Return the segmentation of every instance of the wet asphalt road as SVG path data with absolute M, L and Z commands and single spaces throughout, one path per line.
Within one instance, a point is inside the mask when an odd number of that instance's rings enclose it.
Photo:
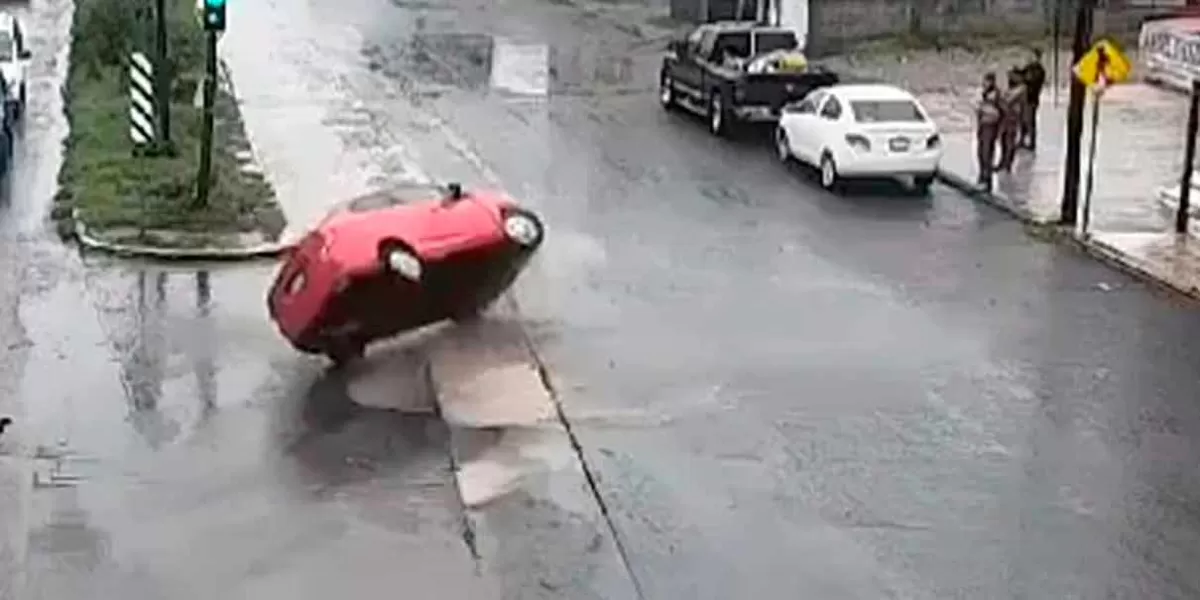
M 886 185 L 865 187 L 842 199 L 826 194 L 753 141 L 717 142 L 691 119 L 659 111 L 653 95 L 655 30 L 589 17 L 576 5 L 544 2 L 395 4 L 372 0 L 319 4 L 280 0 L 231 6 L 231 32 L 224 44 L 255 140 L 300 227 L 327 202 L 376 183 L 429 176 L 499 184 L 541 209 L 552 228 L 547 247 L 515 292 L 524 323 L 578 438 L 620 542 L 632 584 L 618 596 L 599 557 L 605 531 L 576 531 L 570 511 L 526 501 L 499 539 L 466 540 L 449 457 L 450 434 L 403 377 L 421 357 L 388 358 L 357 380 L 338 379 L 286 347 L 268 324 L 261 297 L 272 266 L 167 269 L 76 255 L 53 240 L 41 220 L 51 197 L 60 131 L 55 87 L 67 17 L 40 3 L 33 42 L 38 76 L 18 166 L 0 222 L 0 331 L 7 350 L 0 364 L 0 412 L 16 416 L 19 426 L 0 441 L 0 598 L 314 598 L 395 594 L 424 598 L 739 598 L 1191 598 L 1200 593 L 1197 559 L 1200 323 L 1196 312 L 1066 250 L 1030 241 L 1016 224 L 939 188 L 930 198 L 905 197 Z M 554 60 L 547 97 L 533 97 L 537 76 L 499 76 L 496 36 L 539 43 Z M 74 452 L 55 480 L 52 453 Z M 409 404 L 403 413 L 360 406 Z

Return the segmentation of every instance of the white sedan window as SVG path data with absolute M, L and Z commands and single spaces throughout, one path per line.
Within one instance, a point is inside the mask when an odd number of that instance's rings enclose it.
M 857 122 L 864 123 L 924 122 L 926 119 L 919 107 L 911 100 L 888 100 L 866 101 L 851 101 L 851 110 Z
M 836 121 L 841 117 L 843 110 L 840 102 L 836 96 L 830 97 L 821 110 L 821 116 L 827 119 Z

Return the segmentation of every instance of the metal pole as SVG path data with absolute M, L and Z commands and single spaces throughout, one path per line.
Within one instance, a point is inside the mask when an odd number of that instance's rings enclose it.
M 1197 142 L 1197 134 L 1200 127 L 1200 80 L 1193 80 L 1191 88 L 1191 94 L 1185 144 L 1185 156 L 1181 181 L 1180 193 L 1175 222 L 1175 231 L 1179 234 L 1186 234 L 1189 228 L 1190 206 L 1190 194 Z
M 156 12 L 155 59 L 154 63 L 155 71 L 155 91 L 159 120 L 159 133 L 161 144 L 170 151 L 171 143 L 170 98 L 170 87 L 171 75 L 168 71 L 168 47 L 165 0 L 156 0 Z
M 1087 236 L 1090 223 L 1092 195 L 1093 197 L 1095 160 L 1099 131 L 1098 127 L 1099 119 L 1101 92 L 1097 91 L 1092 97 L 1092 101 L 1090 142 L 1084 199 L 1082 214 L 1082 221 L 1080 231 L 1083 236 Z
M 206 42 L 206 71 L 203 90 L 203 119 L 199 171 L 197 182 L 197 207 L 208 207 L 211 178 L 213 134 L 214 124 L 214 105 L 216 89 L 217 65 L 217 32 L 208 30 Z
M 1062 0 L 1054 0 L 1054 7 L 1052 29 L 1052 84 L 1053 102 L 1055 106 L 1058 106 L 1060 94 L 1059 89 L 1061 82 L 1060 67 Z
M 1077 222 L 1078 210 L 1082 134 L 1086 92 L 1084 84 L 1072 76 L 1068 105 L 1066 130 L 1067 144 L 1065 162 L 1060 217 L 1060 225 L 1073 225 Z M 1073 64 L 1077 64 L 1087 52 L 1092 32 L 1093 9 L 1096 0 L 1080 0 L 1076 16 L 1073 45 Z

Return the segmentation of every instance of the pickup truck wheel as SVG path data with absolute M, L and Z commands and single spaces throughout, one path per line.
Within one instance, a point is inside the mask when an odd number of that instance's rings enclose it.
M 713 91 L 710 96 L 708 112 L 709 128 L 712 134 L 718 136 L 722 136 L 727 132 L 725 103 L 722 97 L 722 93 L 718 91 Z
M 660 93 L 659 97 L 661 105 L 667 109 L 672 109 L 675 105 L 674 91 L 672 86 L 673 84 L 671 77 L 667 74 L 663 73 L 660 79 Z
M 819 173 L 820 183 L 823 188 L 829 191 L 835 191 L 839 186 L 839 181 L 836 164 L 829 153 L 824 153 L 820 159 L 819 168 Z

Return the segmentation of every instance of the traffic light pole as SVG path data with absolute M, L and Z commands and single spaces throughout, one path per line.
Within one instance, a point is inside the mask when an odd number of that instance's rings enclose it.
M 211 182 L 213 133 L 214 127 L 214 106 L 216 90 L 217 66 L 217 45 L 218 31 L 208 30 L 206 34 L 206 67 L 203 85 L 203 119 L 196 203 L 198 208 L 207 208 Z
M 1068 104 L 1066 131 L 1067 143 L 1064 171 L 1060 218 L 1060 225 L 1072 226 L 1076 224 L 1078 216 L 1082 142 L 1086 89 L 1083 83 L 1076 77 L 1072 76 Z M 1073 40 L 1073 57 L 1072 64 L 1078 64 L 1087 52 L 1091 41 L 1094 9 L 1097 0 L 1078 0 Z
M 159 118 L 159 139 L 166 153 L 173 154 L 171 137 L 170 100 L 171 75 L 168 71 L 168 41 L 167 34 L 165 0 L 156 0 L 156 22 L 154 71 L 155 101 Z

